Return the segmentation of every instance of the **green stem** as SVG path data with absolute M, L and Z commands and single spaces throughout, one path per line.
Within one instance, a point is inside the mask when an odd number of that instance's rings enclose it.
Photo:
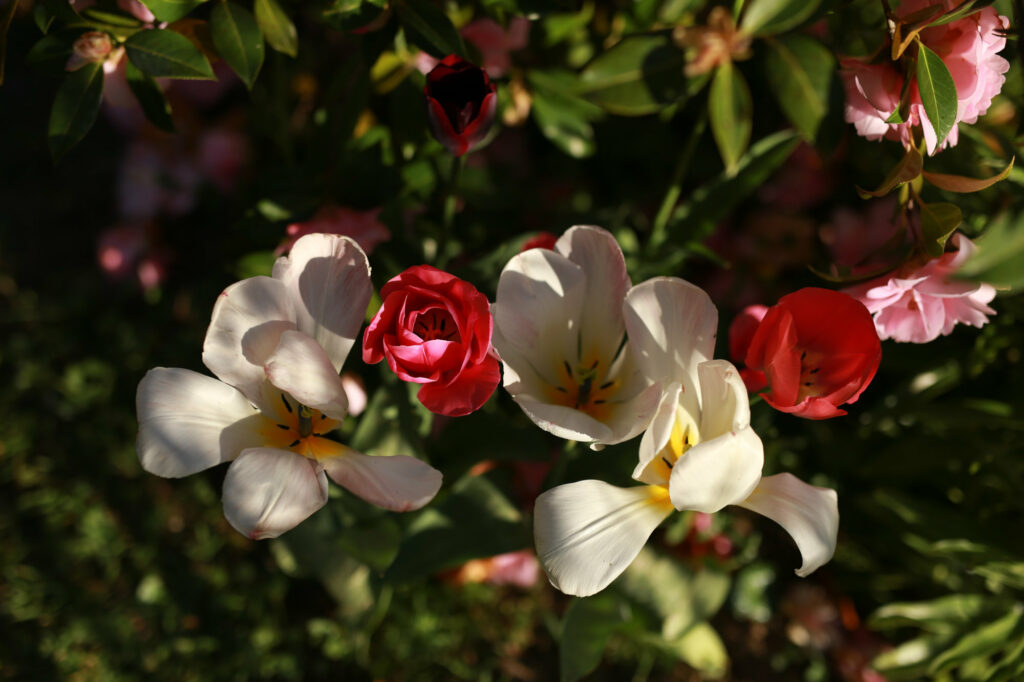
M 443 268 L 448 260 L 448 247 L 452 234 L 458 197 L 458 187 L 464 162 L 465 156 L 460 156 L 453 159 L 450 178 L 445 197 L 443 211 L 443 230 L 436 257 L 437 267 Z
M 682 185 L 697 144 L 706 126 L 707 120 L 707 109 L 702 107 L 702 112 L 691 130 L 690 135 L 676 165 L 670 184 L 654 221 L 648 248 L 652 253 L 667 241 L 667 227 L 682 190 Z

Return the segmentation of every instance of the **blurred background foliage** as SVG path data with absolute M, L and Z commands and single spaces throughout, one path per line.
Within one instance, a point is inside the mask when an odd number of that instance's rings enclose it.
M 827 235 L 840 209 L 866 213 L 855 187 L 875 187 L 903 155 L 898 144 L 865 142 L 845 122 L 834 56 L 871 53 L 887 38 L 880 3 L 755 0 L 725 5 L 754 36 L 751 59 L 730 62 L 729 73 L 683 74 L 689 56 L 672 31 L 706 24 L 713 4 L 694 0 L 587 2 L 372 0 L 149 3 L 160 32 L 179 32 L 220 81 L 150 84 L 150 119 L 170 107 L 174 134 L 151 125 L 109 72 L 91 122 L 68 119 L 79 143 L 53 139 L 54 105 L 74 39 L 90 28 L 127 40 L 144 25 L 115 2 L 84 8 L 55 0 L 7 2 L 0 7 L 5 48 L 0 205 L 0 533 L 0 678 L 99 680 L 361 679 L 572 680 L 1024 680 L 1024 473 L 1021 348 L 1024 170 L 976 195 L 923 191 L 961 206 L 964 231 L 984 246 L 968 273 L 1002 287 L 992 323 L 917 346 L 887 342 L 879 376 L 846 418 L 813 423 L 775 412 L 755 399 L 754 424 L 766 447 L 766 473 L 785 471 L 838 490 L 842 522 L 837 557 L 807 580 L 792 575 L 800 558 L 783 530 L 736 507 L 715 516 L 676 514 L 662 527 L 634 565 L 604 593 L 584 600 L 566 598 L 540 579 L 530 585 L 477 583 L 462 569 L 470 561 L 531 548 L 531 501 L 543 488 L 587 477 L 625 485 L 636 458 L 636 441 L 593 453 L 538 430 L 501 391 L 475 416 L 434 419 L 385 368 L 346 363 L 365 383 L 370 406 L 343 426 L 342 438 L 367 453 L 415 453 L 445 473 L 445 486 L 429 507 L 404 516 L 377 510 L 333 487 L 327 507 L 277 541 L 250 542 L 227 526 L 218 500 L 223 468 L 171 481 L 143 473 L 134 454 L 134 391 L 144 371 L 155 365 L 201 369 L 200 348 L 215 296 L 236 278 L 267 272 L 288 225 L 310 219 L 324 204 L 375 210 L 391 236 L 370 255 L 377 287 L 410 264 L 441 264 L 492 297 L 500 270 L 529 237 L 583 223 L 603 225 L 618 236 L 634 281 L 671 273 L 701 284 L 720 307 L 722 357 L 728 322 L 743 304 L 769 302 L 831 271 Z M 428 134 L 418 59 L 455 52 L 487 62 L 465 28 L 484 18 L 507 28 L 527 17 L 528 36 L 499 75 L 500 122 L 451 187 L 453 159 Z M 988 116 L 961 130 L 960 145 L 926 162 L 933 170 L 979 177 L 996 174 L 1017 151 L 1023 86 L 1016 39 L 1002 53 L 1014 65 Z M 226 11 L 262 37 L 240 54 L 215 35 Z M 443 201 L 453 191 L 459 199 L 453 230 L 445 230 Z M 810 86 L 802 94 L 791 91 L 794 58 Z M 1010 1 L 995 5 L 1018 26 Z

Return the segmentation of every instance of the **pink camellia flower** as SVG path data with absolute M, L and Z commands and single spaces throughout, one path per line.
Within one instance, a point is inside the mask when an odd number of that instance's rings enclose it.
M 110 73 L 116 69 L 124 55 L 124 48 L 116 47 L 108 34 L 100 31 L 91 31 L 83 34 L 74 42 L 72 54 L 65 67 L 67 71 L 74 71 L 90 63 L 103 63 L 105 73 Z
M 824 289 L 807 287 L 782 297 L 763 317 L 752 338 L 746 356 L 746 364 L 750 369 L 763 371 L 770 388 L 760 396 L 775 409 L 811 419 L 825 419 L 847 414 L 839 405 L 855 402 L 873 379 L 881 359 L 881 346 L 869 313 L 863 304 L 845 293 Z
M 729 329 L 729 339 L 730 357 L 737 363 L 744 363 L 750 344 L 761 321 L 768 312 L 768 307 L 758 304 L 745 307 L 734 319 Z M 755 393 L 767 387 L 767 380 L 763 371 L 744 368 L 739 373 L 748 392 Z
M 376 246 L 390 238 L 390 231 L 378 219 L 381 208 L 364 211 L 329 204 L 322 207 L 310 220 L 291 224 L 286 229 L 286 239 L 275 251 L 278 255 L 288 252 L 296 240 L 307 234 L 318 233 L 336 234 L 352 237 L 366 253 L 370 255 Z
M 475 20 L 467 24 L 459 33 L 479 50 L 482 61 L 481 65 L 491 77 L 499 78 L 505 74 L 510 65 L 510 53 L 525 48 L 529 39 L 529 19 L 518 17 L 511 20 L 507 31 L 493 19 L 485 18 Z
M 499 364 L 491 349 L 493 323 L 487 298 L 469 283 L 434 267 L 422 265 L 409 268 L 385 284 L 381 291 L 382 306 L 366 330 L 363 340 L 363 361 L 373 365 L 385 359 L 390 368 L 403 381 L 422 384 L 417 397 L 430 411 L 447 416 L 464 416 L 479 409 L 492 395 L 500 379 Z
M 997 54 L 1005 47 L 1006 39 L 1002 32 L 1009 27 L 1009 19 L 998 14 L 995 8 L 987 7 L 962 19 L 923 30 L 920 34 L 921 41 L 940 56 L 952 75 L 957 92 L 958 104 L 956 123 L 974 124 L 988 109 L 994 96 L 1001 90 L 1010 63 Z M 890 124 L 885 122 L 898 107 L 903 84 L 903 74 L 890 60 L 871 65 L 854 57 L 841 60 L 841 74 L 847 98 L 846 120 L 855 125 L 858 134 L 872 140 L 884 138 L 902 141 L 906 147 L 913 144 L 912 128 L 921 126 L 929 155 L 958 143 L 958 130 L 955 124 L 945 140 L 939 141 L 924 109 L 916 82 L 911 85 L 908 121 L 900 124 Z M 906 17 L 935 3 L 931 0 L 903 0 L 896 11 L 900 17 Z M 960 4 L 959 0 L 942 0 L 943 8 L 948 11 Z
M 995 296 L 995 290 L 990 284 L 954 279 L 953 275 L 970 257 L 976 249 L 972 242 L 961 234 L 956 232 L 950 240 L 956 249 L 924 264 L 909 263 L 892 273 L 844 291 L 863 303 L 872 314 L 879 338 L 902 342 L 927 343 L 942 335 L 948 335 L 958 322 L 981 328 L 996 311 L 987 305 Z

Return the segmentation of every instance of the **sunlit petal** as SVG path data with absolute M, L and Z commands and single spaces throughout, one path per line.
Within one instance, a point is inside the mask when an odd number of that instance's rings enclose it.
M 442 483 L 442 473 L 420 460 L 409 456 L 368 456 L 340 444 L 336 445 L 329 457 L 320 460 L 331 479 L 354 494 L 371 503 L 383 508 L 400 512 L 418 509 L 430 502 L 439 490 Z
M 347 399 L 343 384 L 326 353 L 313 338 L 300 331 L 287 331 L 281 335 L 278 346 L 266 361 L 265 367 L 266 375 L 274 386 L 288 393 L 302 404 L 322 412 L 334 419 L 344 420 L 347 409 Z
M 730 432 L 708 440 L 703 440 L 687 451 L 676 461 L 672 471 L 669 486 L 672 502 L 676 509 L 713 513 L 730 504 L 735 504 L 747 498 L 760 479 L 763 467 L 763 444 L 751 428 L 747 427 L 735 433 Z

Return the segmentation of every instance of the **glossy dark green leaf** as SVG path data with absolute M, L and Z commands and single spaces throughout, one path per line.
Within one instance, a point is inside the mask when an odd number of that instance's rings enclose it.
M 442 58 L 450 54 L 465 56 L 465 48 L 458 32 L 446 14 L 433 3 L 428 0 L 396 0 L 399 21 L 406 31 L 411 42 L 435 57 Z
M 327 24 L 338 30 L 347 31 L 356 31 L 371 26 L 379 27 L 386 23 L 392 12 L 388 0 L 333 0 L 323 9 L 322 16 Z
M 610 590 L 585 599 L 574 599 L 565 614 L 559 648 L 561 682 L 576 682 L 595 670 L 599 664 L 608 641 L 611 636 L 628 628 L 632 616 L 628 606 Z
M 195 8 L 208 0 L 141 0 L 151 11 L 156 18 L 162 22 L 173 22 L 185 16 Z
M 835 59 L 830 51 L 813 38 L 803 35 L 796 34 L 774 39 L 768 39 L 765 66 L 771 89 L 784 113 L 800 134 L 808 141 L 813 141 L 819 126 L 828 109 L 829 90 L 835 67 Z
M 221 0 L 215 4 L 210 14 L 210 29 L 213 43 L 220 55 L 245 84 L 247 88 L 251 90 L 264 61 L 264 47 L 263 36 L 255 17 L 247 10 L 235 3 Z
M 10 0 L 6 6 L 0 10 L 0 85 L 2 85 L 4 78 L 4 72 L 7 47 L 7 34 L 15 12 L 18 6 L 18 0 Z
M 137 28 L 141 26 L 142 22 L 132 16 L 111 12 L 104 11 L 99 9 L 90 8 L 83 11 L 83 16 L 91 21 L 103 26 L 104 29 L 111 28 Z
M 624 39 L 592 61 L 581 73 L 577 92 L 610 113 L 627 116 L 636 116 L 655 113 L 668 104 L 678 101 L 686 96 L 686 81 L 682 74 L 685 63 L 685 55 L 667 35 L 635 35 Z
M 295 57 L 298 52 L 298 43 L 297 32 L 294 24 L 276 0 L 255 0 L 255 17 L 266 41 L 276 51 Z
M 947 24 L 964 18 L 995 4 L 996 0 L 964 0 L 953 9 L 941 15 L 933 21 L 929 22 L 928 26 L 935 26 Z
M 155 29 L 141 31 L 130 37 L 125 43 L 126 52 L 130 61 L 143 72 L 155 78 L 164 77 L 186 79 L 211 80 L 215 77 L 209 62 L 200 50 L 184 36 L 172 30 Z
M 958 108 L 958 101 L 956 87 L 952 77 L 942 58 L 922 43 L 918 42 L 917 76 L 918 86 L 923 106 L 937 137 L 936 147 L 940 146 L 955 125 Z
M 126 66 L 125 75 L 127 82 L 148 120 L 159 128 L 168 132 L 174 132 L 174 126 L 171 114 L 171 108 L 160 87 L 154 79 L 141 71 L 129 61 Z
M 820 3 L 820 0 L 750 0 L 746 5 L 740 21 L 740 26 L 744 31 L 756 35 L 772 35 L 782 33 L 798 26 L 812 16 Z
M 740 158 L 746 150 L 751 134 L 753 109 L 750 91 L 743 76 L 729 61 L 718 68 L 712 81 L 708 100 L 709 116 L 712 132 L 727 171 L 730 175 L 735 172 Z
M 40 64 L 52 60 L 66 60 L 73 51 L 73 41 L 81 34 L 81 30 L 71 30 L 67 31 L 54 31 L 47 34 L 33 45 L 25 57 L 26 64 Z
M 518 511 L 498 488 L 484 476 L 466 476 L 457 482 L 445 498 L 423 510 L 407 530 L 407 535 L 386 575 L 388 580 L 403 582 L 426 578 L 446 569 L 460 565 L 471 559 L 491 556 L 525 548 L 531 544 L 530 534 Z
M 961 209 L 952 203 L 939 203 L 925 204 L 921 202 L 921 225 L 923 246 L 929 255 L 936 257 L 940 256 L 944 251 L 946 242 L 949 237 L 962 221 Z
M 956 175 L 922 172 L 925 180 L 937 187 L 947 191 L 959 193 L 971 193 L 983 190 L 1006 178 L 1012 170 L 1014 163 L 1014 158 L 1000 173 L 992 177 L 979 179 Z
M 57 92 L 50 115 L 48 136 L 51 155 L 56 162 L 83 138 L 95 122 L 102 98 L 104 73 L 101 63 L 89 63 L 68 75 Z
M 910 147 L 897 165 L 893 167 L 878 188 L 874 190 L 867 190 L 857 187 L 858 192 L 862 198 L 881 197 L 898 187 L 917 178 L 921 174 L 923 167 L 923 157 L 915 147 Z

